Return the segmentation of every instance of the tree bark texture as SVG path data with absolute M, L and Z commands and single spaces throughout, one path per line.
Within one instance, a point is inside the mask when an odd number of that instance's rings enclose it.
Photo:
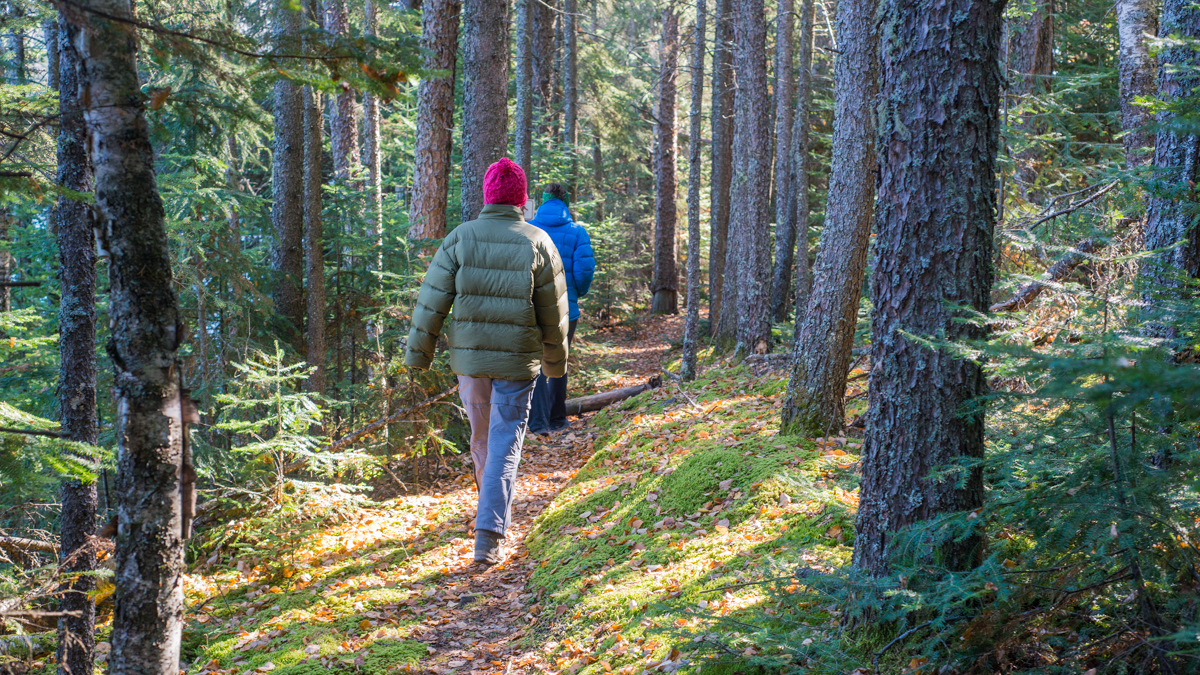
M 49 19 L 43 21 L 43 36 L 47 57 L 47 86 L 54 91 L 59 89 L 60 72 L 59 45 L 59 26 L 57 20 Z
M 577 197 L 578 165 L 578 103 L 579 99 L 578 88 L 578 46 L 577 35 L 578 5 L 577 0 L 564 0 L 563 26 L 564 48 L 563 88 L 564 94 L 564 141 L 570 160 L 568 187 L 572 200 Z
M 810 202 L 810 123 L 812 99 L 815 0 L 803 0 L 800 18 L 799 57 L 800 61 L 797 81 L 796 110 L 793 122 L 789 215 L 796 230 L 795 299 L 796 316 L 794 332 L 798 338 L 811 294 L 812 274 L 809 255 L 808 231 L 811 207 Z M 776 315 L 778 322 L 787 319 Z
M 781 322 L 786 319 L 791 294 L 792 268 L 794 262 L 796 235 L 796 225 L 791 207 L 792 203 L 793 175 L 791 168 L 793 150 L 791 141 L 795 112 L 793 105 L 795 90 L 793 47 L 795 18 L 793 0 L 779 0 L 777 7 L 775 49 L 775 161 L 774 165 L 775 187 L 775 252 L 772 278 L 771 315 L 774 321 Z
M 277 311 L 288 325 L 286 329 L 287 341 L 299 354 L 304 352 L 302 334 L 304 322 L 303 282 L 304 267 L 302 242 L 303 236 L 303 114 L 299 87 L 291 81 L 280 79 L 274 85 L 274 133 L 272 183 L 272 222 L 276 236 L 273 267 L 278 277 L 273 296 Z M 300 11 L 293 9 L 289 0 L 276 0 L 273 30 L 277 44 L 285 43 L 298 33 L 301 23 Z
M 603 223 L 605 202 L 604 164 L 602 150 L 600 129 L 598 125 L 593 128 L 592 141 L 592 154 L 593 186 L 592 195 L 595 202 L 594 213 L 594 223 Z
M 740 262 L 737 279 L 737 353 L 744 356 L 763 342 L 770 343 L 770 300 L 771 267 L 769 207 L 771 166 L 770 112 L 764 103 L 768 101 L 765 14 L 762 0 L 735 0 L 736 22 L 735 70 L 738 84 L 735 99 L 735 158 L 731 202 L 730 234 Z
M 53 212 L 57 233 L 61 286 L 59 343 L 60 357 L 59 401 L 61 430 L 66 439 L 89 444 L 97 443 L 96 284 L 96 255 L 92 211 L 88 204 L 61 197 Z M 79 614 L 59 618 L 57 665 L 63 675 L 90 673 L 94 665 L 95 628 L 95 604 L 89 593 L 95 589 L 95 577 L 87 575 L 98 567 L 96 552 L 87 546 L 97 524 L 98 495 L 95 483 L 69 479 L 61 484 L 60 552 L 64 571 L 81 574 L 61 597 L 58 609 Z M 92 173 L 87 150 L 87 132 L 83 109 L 79 104 L 79 59 L 70 22 L 62 17 L 44 33 L 54 56 L 50 64 L 59 70 L 52 79 L 59 88 L 60 115 L 57 148 L 57 179 L 60 186 L 83 193 L 92 191 Z
M 811 296 L 799 331 L 782 415 L 784 429 L 824 434 L 841 430 L 845 422 L 844 396 L 865 272 L 875 196 L 877 161 L 875 153 L 875 108 L 879 85 L 878 34 L 876 19 L 878 0 L 841 0 L 837 8 L 839 54 L 835 66 L 835 120 L 832 144 L 832 163 L 825 222 L 814 266 Z
M 517 0 L 516 9 L 517 14 L 516 49 L 516 112 L 514 152 L 518 164 L 524 170 L 528 183 L 527 190 L 531 189 L 535 180 L 532 163 L 533 79 L 532 33 L 535 0 Z
M 688 206 L 687 309 L 682 352 L 681 375 L 684 380 L 693 380 L 697 374 L 697 349 L 699 334 L 700 251 L 701 163 L 701 140 L 703 133 L 703 106 L 706 17 L 706 0 L 697 0 L 691 63 L 691 96 L 689 114 L 690 129 L 689 155 Z
M 487 168 L 505 155 L 507 140 L 508 33 L 508 0 L 466 0 L 463 6 L 464 101 L 462 146 L 461 218 L 463 222 L 476 218 L 484 205 L 482 183 Z
M 182 574 L 183 570 L 181 475 L 183 463 L 183 425 L 178 364 L 174 356 L 184 332 L 175 296 L 163 206 L 157 191 L 151 144 L 137 68 L 137 35 L 123 22 L 100 18 L 97 13 L 131 21 L 133 14 L 130 0 L 91 0 L 82 5 L 83 12 L 68 14 L 73 45 L 78 55 L 78 101 L 86 102 L 85 117 L 94 176 L 98 239 L 109 257 L 109 314 L 112 334 L 108 348 L 114 365 L 114 385 L 117 402 L 118 530 L 116 540 L 116 593 L 109 672 L 115 675 L 178 675 L 183 606 Z
M 1155 141 L 1154 164 L 1158 178 L 1151 187 L 1144 233 L 1144 244 L 1147 251 L 1172 247 L 1141 262 L 1140 276 L 1151 284 L 1163 287 L 1180 286 L 1179 276 L 1200 277 L 1200 229 L 1195 226 L 1196 203 L 1195 186 L 1200 180 L 1200 137 L 1178 127 L 1180 112 L 1177 107 L 1159 112 L 1157 120 L 1159 127 Z M 1200 56 L 1189 44 L 1170 44 L 1159 52 L 1159 99 L 1171 103 L 1193 95 L 1200 85 Z M 1164 0 L 1161 33 L 1200 40 L 1200 10 L 1187 0 Z
M 409 235 L 410 239 L 439 239 L 445 236 L 454 114 L 454 95 L 460 0 L 430 0 L 425 2 L 422 12 L 422 45 L 426 54 L 424 62 L 426 69 L 444 73 L 443 77 L 429 77 L 422 79 L 418 87 L 418 109 L 414 173 Z
M 732 54 L 733 34 L 732 0 L 716 0 L 714 10 L 714 52 L 711 97 L 710 123 L 712 135 L 710 185 L 709 309 L 710 329 L 714 335 L 726 340 L 733 338 L 736 316 L 726 318 L 722 310 L 726 291 L 725 284 L 728 236 L 730 186 L 732 175 L 732 160 L 734 88 Z
M 1009 93 L 1020 97 L 1041 96 L 1050 91 L 1050 77 L 1053 72 L 1053 51 L 1054 41 L 1052 0 L 1037 0 L 1030 15 L 1018 21 L 1009 21 L 1007 57 L 1010 84 Z M 1027 148 L 1016 155 L 1016 178 L 1025 198 L 1031 201 L 1040 201 L 1041 193 L 1036 187 L 1042 155 L 1037 148 Z M 1047 124 L 1029 112 L 1014 124 L 1027 135 L 1034 136 L 1045 132 Z
M 978 362 L 964 360 L 949 351 L 919 343 L 907 335 L 949 340 L 982 339 L 987 331 L 981 324 L 959 321 L 971 313 L 987 311 L 992 284 L 1001 75 L 999 57 L 1004 0 L 885 0 L 882 13 L 882 97 L 879 136 L 880 188 L 872 288 L 874 303 L 868 417 L 853 564 L 872 576 L 889 572 L 890 534 L 909 525 L 941 515 L 978 509 L 983 501 L 982 469 L 976 466 L 934 482 L 929 472 L 960 460 L 982 458 L 984 451 L 984 414 L 979 410 L 968 412 L 964 407 L 985 392 L 985 376 Z M 920 555 L 950 569 L 966 569 L 981 561 L 982 535 L 932 540 Z
M 315 368 L 307 383 L 307 390 L 324 395 L 326 387 L 326 290 L 325 285 L 322 210 L 322 174 L 323 118 L 320 94 L 313 91 L 312 87 L 306 86 L 303 90 L 304 160 L 303 165 L 304 200 L 303 204 L 305 271 L 307 280 L 305 352 L 308 365 Z
M 665 9 L 663 13 L 662 36 L 662 59 L 660 65 L 655 164 L 656 184 L 656 216 L 652 313 L 673 314 L 678 313 L 678 276 L 676 256 L 676 224 L 677 218 L 676 195 L 676 102 L 679 41 L 678 16 L 672 9 Z
M 1157 36 L 1158 29 L 1157 3 L 1152 0 L 1117 0 L 1115 7 L 1120 48 L 1118 62 L 1122 127 L 1127 167 L 1132 168 L 1144 165 L 1153 159 L 1154 133 L 1149 127 L 1154 121 L 1150 108 L 1136 104 L 1134 99 L 1154 96 L 1155 62 L 1149 50 L 1148 36 Z
M 358 132 L 358 116 L 356 92 L 349 84 L 343 81 L 340 85 L 340 91 L 333 100 L 330 123 L 330 142 L 334 165 L 335 177 L 340 181 L 345 182 L 349 180 L 360 160 Z M 349 35 L 349 21 L 346 0 L 325 0 L 325 30 L 336 36 L 345 37 Z
M 538 99 L 537 108 L 542 111 L 543 124 L 547 124 L 551 113 L 555 76 L 555 25 L 559 15 L 553 8 L 554 0 L 531 0 L 532 4 L 531 50 L 532 60 L 532 75 L 535 91 Z
M 367 173 L 368 212 L 367 217 L 368 235 L 375 247 L 374 265 L 373 269 L 378 270 L 382 268 L 382 254 L 383 250 L 382 233 L 381 138 L 380 134 L 381 116 L 379 97 L 375 93 L 363 92 L 363 160 Z M 364 0 L 364 32 L 369 38 L 377 37 L 378 9 L 376 0 Z

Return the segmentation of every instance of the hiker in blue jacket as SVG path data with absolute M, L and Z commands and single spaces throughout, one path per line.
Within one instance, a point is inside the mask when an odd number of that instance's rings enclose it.
M 569 208 L 568 193 L 561 184 L 551 183 L 544 189 L 543 202 L 530 224 L 546 231 L 557 248 L 564 266 L 569 304 L 569 322 L 568 344 L 572 343 L 580 313 L 577 300 L 586 295 L 591 284 L 596 266 L 589 235 L 583 226 L 573 221 Z M 551 378 L 539 375 L 535 386 L 529 423 L 530 432 L 545 434 L 562 429 L 568 425 L 566 411 L 567 377 Z

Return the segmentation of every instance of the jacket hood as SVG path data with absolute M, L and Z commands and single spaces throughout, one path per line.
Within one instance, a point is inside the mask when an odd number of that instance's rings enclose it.
M 549 227 L 560 226 L 573 222 L 569 209 L 561 200 L 555 199 L 551 199 L 540 206 L 537 211 L 533 221 L 540 225 Z

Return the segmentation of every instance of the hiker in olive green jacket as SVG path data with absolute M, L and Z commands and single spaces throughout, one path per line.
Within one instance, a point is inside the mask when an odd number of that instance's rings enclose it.
M 555 245 L 545 232 L 525 222 L 518 207 L 526 203 L 526 178 L 521 168 L 506 158 L 490 166 L 484 177 L 484 207 L 478 219 L 461 224 L 446 237 L 436 253 L 419 292 L 407 345 L 406 365 L 426 370 L 432 362 L 438 337 L 453 305 L 453 317 L 446 330 L 451 370 L 459 376 L 459 391 L 471 425 L 471 452 L 479 498 L 475 524 L 475 561 L 491 565 L 504 560 L 500 544 L 509 525 L 517 473 L 535 379 L 540 371 L 548 377 L 563 377 L 567 369 L 569 309 L 563 266 Z

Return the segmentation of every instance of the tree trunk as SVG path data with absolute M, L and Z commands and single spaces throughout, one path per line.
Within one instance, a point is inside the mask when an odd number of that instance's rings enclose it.
M 56 19 L 48 19 L 43 22 L 43 35 L 47 56 L 47 86 L 53 90 L 58 90 L 60 79 L 59 32 L 59 26 Z
M 96 258 L 93 214 L 89 204 L 60 197 L 53 214 L 57 231 L 61 286 L 59 343 L 60 357 L 59 401 L 61 429 L 66 439 L 89 444 L 97 443 L 96 285 Z M 64 616 L 59 619 L 57 660 L 60 675 L 90 673 L 94 665 L 95 627 L 95 604 L 90 594 L 95 588 L 96 552 L 87 550 L 87 543 L 97 526 L 98 493 L 95 483 L 71 479 L 63 482 L 60 488 L 61 502 L 60 541 L 63 570 L 80 575 L 60 598 L 59 609 L 64 612 L 78 612 L 78 616 Z M 57 148 L 57 179 L 60 186 L 83 193 L 92 191 L 92 174 L 87 151 L 87 131 L 83 111 L 78 102 L 80 58 L 74 44 L 71 24 L 63 17 L 44 33 L 52 52 L 51 67 L 59 70 L 53 79 L 59 88 L 60 115 Z
M 726 340 L 732 337 L 734 322 L 725 320 L 722 310 L 724 300 L 728 235 L 730 189 L 732 174 L 733 113 L 734 91 L 732 56 L 733 27 L 732 0 L 716 0 L 714 11 L 714 54 L 711 98 L 712 102 L 711 119 L 712 148 L 711 155 L 709 281 L 710 327 L 712 334 Z
M 534 5 L 539 0 L 517 0 L 516 8 L 517 16 L 516 91 L 515 154 L 517 163 L 524 170 L 527 180 L 527 190 L 531 189 L 536 180 L 534 176 L 532 162 L 533 86 L 532 30 Z
M 108 347 L 114 366 L 118 484 L 118 530 L 116 540 L 116 593 L 109 672 L 113 675 L 178 674 L 183 610 L 183 562 L 181 476 L 183 464 L 183 428 L 179 364 L 174 357 L 184 332 L 174 291 L 163 205 L 157 191 L 151 144 L 137 68 L 137 36 L 123 21 L 133 20 L 130 0 L 91 0 L 82 4 L 84 15 L 73 15 L 69 34 L 78 56 L 78 100 L 88 102 L 85 118 L 94 173 L 97 237 L 109 258 L 109 316 L 112 333 Z
M 703 102 L 706 17 L 706 0 L 697 0 L 691 66 L 691 96 L 689 114 L 690 129 L 689 155 L 688 206 L 687 311 L 684 334 L 681 375 L 684 380 L 693 380 L 697 374 L 697 352 L 699 321 L 700 262 L 701 142 L 703 131 L 702 106 Z
M 853 564 L 871 575 L 883 575 L 889 571 L 889 533 L 943 514 L 978 510 L 983 500 L 982 469 L 976 465 L 962 474 L 931 480 L 930 472 L 961 460 L 982 458 L 984 451 L 984 415 L 980 410 L 964 414 L 964 407 L 985 392 L 985 377 L 979 362 L 964 360 L 949 349 L 931 348 L 905 335 L 952 341 L 985 338 L 985 327 L 962 319 L 987 311 L 991 292 L 1001 74 L 998 60 L 1004 0 L 885 0 L 882 16 L 882 115 L 879 133 L 880 188 L 872 294 L 874 308 L 868 416 Z M 969 569 L 982 559 L 982 526 L 973 537 L 929 541 L 917 555 L 953 570 Z
M 798 336 L 782 416 L 784 429 L 824 434 L 841 430 L 844 425 L 844 396 L 866 265 L 876 186 L 875 123 L 875 99 L 879 88 L 878 34 L 875 19 L 878 0 L 842 0 L 837 7 L 839 53 L 835 68 L 835 120 L 832 144 L 832 164 L 825 222 L 814 266 L 811 296 Z
M 604 221 L 604 205 L 606 190 L 604 183 L 604 167 L 600 132 L 598 124 L 593 129 L 592 159 L 593 169 L 593 188 L 592 195 L 595 203 L 594 210 L 594 222 L 598 224 Z
M 554 72 L 555 56 L 555 26 L 558 14 L 551 5 L 554 0 L 532 0 L 533 19 L 531 41 L 532 71 L 533 84 L 538 100 L 537 107 L 541 112 L 543 125 L 548 129 L 552 105 L 554 84 L 556 80 Z
M 508 36 L 508 0 L 468 0 L 464 3 L 463 50 L 464 62 L 461 209 L 462 222 L 477 218 L 484 204 L 482 184 L 487 168 L 505 155 L 507 140 Z
M 1140 277 L 1153 286 L 1175 288 L 1182 285 L 1178 277 L 1200 278 L 1200 229 L 1193 224 L 1196 207 L 1195 185 L 1200 181 L 1200 136 L 1188 132 L 1190 127 L 1181 127 L 1179 110 L 1164 110 L 1158 114 L 1159 129 L 1155 142 L 1154 164 L 1158 183 L 1148 200 L 1144 240 L 1145 250 L 1168 249 L 1141 261 Z M 1159 52 L 1159 99 L 1171 103 L 1191 96 L 1200 83 L 1200 57 L 1190 44 L 1170 44 Z M 1175 35 L 1193 40 L 1200 39 L 1200 12 L 1189 0 L 1164 0 L 1161 32 L 1165 35 Z
M 277 311 L 287 324 L 285 332 L 287 341 L 299 354 L 304 352 L 302 333 L 304 322 L 303 281 L 304 269 L 303 246 L 303 122 L 300 88 L 288 79 L 278 79 L 274 86 L 274 133 L 272 184 L 272 221 L 277 239 L 273 259 L 273 267 L 278 277 L 273 296 Z M 273 32 L 277 44 L 290 44 L 300 29 L 301 16 L 288 0 L 276 0 Z
M 678 52 L 679 48 L 678 15 L 670 8 L 663 11 L 662 53 L 658 86 L 658 111 L 655 164 L 656 192 L 656 219 L 652 312 L 658 314 L 674 314 L 678 312 L 678 276 L 676 258 L 676 129 L 675 125 L 676 107 Z
M 1009 22 L 1008 50 L 1007 61 L 1011 72 L 1009 92 L 1019 97 L 1027 97 L 1045 94 L 1050 91 L 1050 77 L 1053 72 L 1053 13 L 1052 0 L 1038 0 L 1031 15 L 1017 22 Z M 1028 201 L 1040 201 L 1041 193 L 1036 184 L 1040 173 L 1040 165 L 1043 155 L 1037 148 L 1027 148 L 1016 155 L 1016 176 L 1021 192 Z M 1028 113 L 1014 124 L 1027 135 L 1034 136 L 1043 133 L 1046 128 L 1045 122 Z
M 797 226 L 791 208 L 792 204 L 793 174 L 791 167 L 793 150 L 791 138 L 793 132 L 795 83 L 793 73 L 794 0 L 779 0 L 777 9 L 775 55 L 775 199 L 775 249 L 771 301 L 771 316 L 776 323 L 786 320 L 791 292 L 792 268 L 794 261 Z
M 736 253 L 740 261 L 737 279 L 737 354 L 745 356 L 762 343 L 770 343 L 770 306 L 771 262 L 769 208 L 771 164 L 770 113 L 767 105 L 766 26 L 763 0 L 736 0 L 736 33 L 735 66 L 738 85 L 735 100 L 735 167 L 731 201 L 730 235 L 735 241 Z
M 356 92 L 344 81 L 339 84 L 341 89 L 332 103 L 332 112 L 330 122 L 330 142 L 334 165 L 334 171 L 336 179 L 344 183 L 348 181 L 360 161 L 358 134 L 358 120 Z M 349 35 L 349 19 L 345 0 L 325 0 L 325 30 L 336 36 L 345 37 Z
M 326 292 L 324 274 L 324 257 L 322 211 L 322 153 L 323 119 L 320 95 L 307 85 L 303 90 L 304 159 L 303 168 L 304 196 L 304 246 L 307 283 L 306 360 L 309 366 L 315 368 L 307 383 L 308 391 L 324 395 L 326 388 Z
M 424 62 L 426 69 L 447 72 L 447 77 L 422 79 L 418 88 L 418 108 L 414 172 L 409 235 L 410 239 L 439 239 L 445 236 L 454 114 L 454 97 L 460 0 L 428 0 L 422 11 L 422 45 L 426 54 Z
M 368 212 L 367 216 L 368 236 L 375 247 L 374 270 L 380 270 L 382 266 L 383 243 L 382 238 L 382 203 L 380 133 L 381 117 L 379 97 L 374 93 L 363 93 L 363 159 L 367 172 Z M 370 39 L 377 36 L 378 12 L 376 0 L 364 0 L 364 32 Z
M 1132 168 L 1148 163 L 1153 157 L 1154 133 L 1149 127 L 1153 120 L 1153 115 L 1148 107 L 1134 104 L 1135 98 L 1152 96 L 1154 92 L 1155 64 L 1150 52 L 1147 37 L 1158 35 L 1158 18 L 1156 14 L 1156 3 L 1152 0 L 1116 0 L 1116 15 L 1120 49 L 1118 62 L 1122 127 L 1127 167 Z
M 798 74 L 796 112 L 793 120 L 790 201 L 789 213 L 795 228 L 797 244 L 796 259 L 795 305 L 796 315 L 794 330 L 797 338 L 805 316 L 810 298 L 812 277 L 809 256 L 808 232 L 810 213 L 810 123 L 812 100 L 813 55 L 815 0 L 802 0 L 800 31 L 800 64 Z
M 569 156 L 568 189 L 573 202 L 577 197 L 578 165 L 577 145 L 578 127 L 578 85 L 577 0 L 564 0 L 563 26 L 564 48 L 563 88 L 564 92 L 564 143 Z

